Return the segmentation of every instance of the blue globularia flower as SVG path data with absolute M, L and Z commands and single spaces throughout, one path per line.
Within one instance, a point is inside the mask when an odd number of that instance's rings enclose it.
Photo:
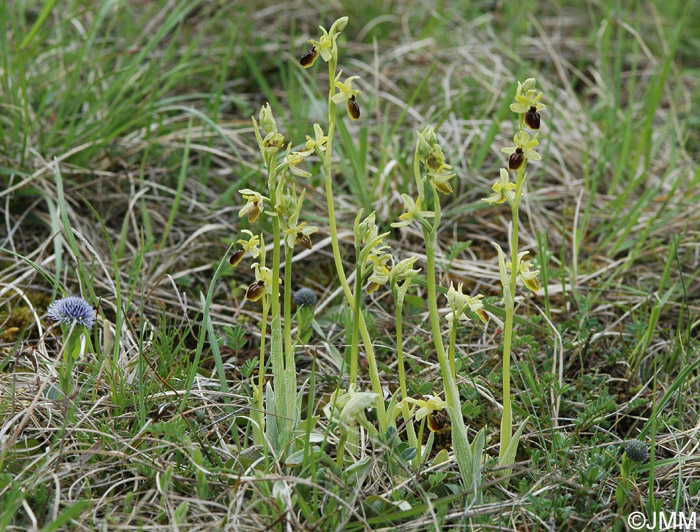
M 307 288 L 301 288 L 294 293 L 294 299 L 297 305 L 301 306 L 305 306 L 312 307 L 316 304 L 317 300 L 317 296 L 311 289 Z
M 90 329 L 93 327 L 96 317 L 96 310 L 83 299 L 80 297 L 71 296 L 57 300 L 50 304 L 47 311 L 47 316 L 50 320 L 72 325 L 74 321 L 79 325 L 84 326 Z

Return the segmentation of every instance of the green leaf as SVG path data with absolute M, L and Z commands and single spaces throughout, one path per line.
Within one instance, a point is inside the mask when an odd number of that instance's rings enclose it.
M 520 437 L 529 419 L 527 417 L 512 437 L 504 454 L 499 461 L 499 467 L 508 466 L 514 464 Z M 499 476 L 506 477 L 510 475 L 513 469 L 509 468 L 498 472 Z

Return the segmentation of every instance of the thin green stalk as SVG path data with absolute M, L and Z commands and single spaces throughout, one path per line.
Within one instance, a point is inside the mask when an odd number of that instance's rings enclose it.
M 415 430 L 410 414 L 409 406 L 405 400 L 408 396 L 405 373 L 403 346 L 402 321 L 402 313 L 403 301 L 397 301 L 396 308 L 396 332 L 398 361 L 400 388 L 401 394 L 403 416 L 406 423 L 409 444 L 416 449 L 416 455 L 412 462 L 416 468 L 421 462 L 421 441 L 416 437 Z
M 456 346 L 456 332 L 458 320 L 455 316 L 452 323 L 450 328 L 449 349 L 449 354 L 450 368 L 453 376 L 456 380 L 456 366 L 455 362 Z
M 347 301 L 351 307 L 355 308 L 355 299 L 350 290 L 344 271 L 339 246 L 332 183 L 331 161 L 332 157 L 332 145 L 335 127 L 336 104 L 332 100 L 334 89 L 333 83 L 336 73 L 337 61 L 334 57 L 329 62 L 330 87 L 328 100 L 329 118 L 329 128 L 327 137 L 326 152 L 323 165 L 332 249 L 336 270 Z M 378 422 L 382 433 L 386 431 L 389 426 L 386 414 L 386 410 L 383 399 L 383 394 L 371 338 L 363 317 L 360 312 L 359 317 L 359 328 L 369 363 L 369 369 L 373 392 L 378 395 L 376 406 Z
M 503 458 L 510 443 L 513 434 L 512 427 L 511 382 L 510 369 L 514 316 L 514 303 L 519 265 L 518 256 L 519 242 L 518 238 L 519 218 L 519 207 L 524 181 L 524 171 L 526 164 L 523 164 L 517 172 L 515 198 L 511 207 L 513 226 L 511 246 L 511 261 L 510 296 L 508 300 L 504 301 L 506 317 L 504 333 L 503 366 L 503 412 L 501 422 L 501 431 L 499 453 L 499 459 Z M 522 136 L 522 118 L 520 124 L 520 133 Z
M 265 356 L 266 338 L 267 322 L 269 307 L 266 294 L 263 294 L 262 301 L 263 310 L 262 314 L 260 347 L 259 360 L 259 369 L 258 384 L 256 392 L 256 396 L 258 408 L 258 420 L 259 428 L 254 430 L 255 444 L 264 444 L 264 437 L 265 427 L 263 391 L 264 381 Z
M 361 296 L 363 269 L 360 263 L 360 257 L 359 242 L 356 245 L 356 262 L 355 295 L 355 299 L 353 311 L 353 322 L 352 339 L 350 363 L 350 383 L 356 386 L 357 384 L 359 360 L 358 361 L 359 341 L 359 322 L 361 311 Z
M 291 368 L 294 364 L 294 352 L 292 340 L 292 334 L 291 305 L 292 293 L 291 289 L 292 281 L 292 265 L 293 249 L 287 245 L 285 239 L 285 270 L 284 293 L 284 332 L 285 342 L 286 366 Z
M 426 256 L 427 260 L 426 277 L 428 291 L 430 318 L 435 345 L 443 379 L 448 412 L 452 425 L 452 437 L 455 454 L 465 487 L 470 487 L 474 484 L 472 465 L 474 458 L 471 454 L 471 447 L 462 414 L 458 388 L 449 366 L 449 361 L 445 352 L 441 334 L 437 302 L 435 259 L 436 236 L 435 227 L 431 230 L 424 227 L 424 237 L 426 245 Z M 436 208 L 439 203 L 439 198 L 436 202 Z M 481 460 L 480 456 L 475 459 Z
M 337 449 L 337 454 L 336 461 L 338 466 L 342 468 L 344 459 L 345 445 L 347 441 L 347 435 L 345 431 L 341 431 L 341 433 Z

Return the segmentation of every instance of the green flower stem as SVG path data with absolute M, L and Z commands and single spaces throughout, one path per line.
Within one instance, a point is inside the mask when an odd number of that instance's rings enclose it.
M 323 166 L 332 246 L 334 261 L 339 279 L 346 298 L 351 307 L 355 308 L 355 299 L 350 290 L 344 271 L 339 247 L 332 183 L 331 161 L 332 157 L 332 144 L 334 135 L 336 115 L 336 105 L 332 100 L 337 63 L 337 58 L 333 57 L 329 62 L 330 87 L 328 100 L 329 118 L 329 126 L 325 157 Z M 376 407 L 378 420 L 381 432 L 384 433 L 388 428 L 386 410 L 383 399 L 383 394 L 371 338 L 363 317 L 360 312 L 359 317 L 359 327 L 369 364 L 369 369 L 373 392 L 378 395 Z
M 455 362 L 456 344 L 456 333 L 458 321 L 456 317 L 454 317 L 450 328 L 449 349 L 449 354 L 450 368 L 453 376 L 456 380 L 456 366 Z
M 417 449 L 417 457 L 420 457 L 421 454 L 421 449 L 423 440 L 425 425 L 427 417 L 427 416 L 422 418 L 420 422 L 419 431 L 417 439 L 418 444 Z M 420 458 L 419 459 L 419 464 L 420 462 Z
M 259 369 L 258 384 L 256 392 L 256 396 L 258 409 L 258 422 L 259 428 L 254 429 L 254 438 L 256 446 L 264 444 L 264 440 L 263 436 L 265 429 L 264 406 L 263 396 L 265 357 L 266 336 L 267 322 L 269 307 L 266 293 L 262 298 L 263 312 L 262 316 L 261 329 L 260 351 L 259 358 Z
M 358 370 L 359 362 L 358 358 L 359 344 L 359 323 L 361 312 L 361 297 L 363 270 L 363 266 L 360 262 L 359 241 L 356 245 L 356 268 L 355 289 L 354 293 L 355 299 L 353 313 L 353 323 L 350 368 L 350 383 L 357 386 Z
M 406 423 L 409 444 L 415 448 L 417 452 L 412 462 L 416 468 L 421 463 L 421 448 L 420 443 L 415 433 L 415 429 L 410 414 L 410 410 L 408 404 L 405 400 L 408 396 L 405 373 L 403 346 L 402 323 L 402 317 L 403 297 L 396 301 L 396 331 L 398 360 L 399 376 L 403 416 Z
M 436 277 L 435 264 L 436 230 L 434 226 L 431 231 L 424 227 L 424 237 L 426 245 L 427 270 L 426 275 L 428 291 L 430 318 L 435 345 L 443 379 L 448 412 L 451 419 L 453 444 L 455 450 L 455 454 L 465 487 L 471 487 L 473 483 L 472 474 L 472 463 L 471 448 L 461 410 L 461 403 L 457 386 L 449 365 L 449 361 L 445 352 L 441 334 L 438 310 L 435 277 Z
M 278 445 L 277 449 L 284 448 L 291 435 L 291 429 L 290 425 L 293 413 L 294 401 L 288 401 L 289 394 L 294 394 L 297 390 L 288 390 L 287 373 L 285 369 L 285 362 L 283 348 L 283 339 L 281 315 L 280 290 L 281 245 L 282 241 L 280 219 L 277 215 L 272 217 L 273 227 L 273 250 L 271 319 L 271 354 L 273 373 L 273 385 L 275 400 L 275 414 L 279 416 L 276 420 L 278 439 L 273 445 Z M 270 197 L 273 211 L 277 204 L 277 173 L 273 158 L 271 156 L 268 164 Z
M 292 333 L 291 306 L 292 292 L 291 288 L 292 282 L 292 268 L 293 248 L 287 245 L 285 239 L 285 270 L 284 293 L 284 323 L 286 363 L 286 368 L 295 368 L 295 364 L 294 349 L 292 341 Z
M 345 445 L 347 441 L 347 434 L 345 430 L 341 430 L 340 438 L 338 443 L 336 461 L 338 466 L 342 468 L 344 459 Z
M 511 350 L 513 335 L 514 311 L 514 302 L 519 265 L 517 258 L 519 245 L 518 237 L 519 217 L 519 208 L 524 182 L 524 169 L 526 165 L 524 163 L 517 172 L 515 198 L 511 207 L 513 222 L 513 227 L 511 247 L 511 259 L 510 300 L 504 301 L 506 316 L 504 335 L 503 364 L 503 413 L 501 423 L 501 431 L 499 453 L 499 458 L 503 458 L 512 437 L 512 432 L 511 379 L 510 372 Z
M 503 357 L 503 412 L 501 422 L 501 432 L 500 439 L 499 458 L 503 458 L 511 439 L 512 433 L 512 414 L 510 388 L 510 369 L 511 347 L 513 322 L 514 308 L 512 301 L 506 301 L 505 308 L 506 313 L 505 330 Z
M 72 389 L 72 375 L 75 359 L 79 357 L 81 353 L 81 339 L 86 328 L 74 322 L 72 326 L 61 324 L 61 328 L 63 333 L 64 342 L 63 351 L 63 365 L 59 373 L 59 385 L 65 397 L 68 397 Z

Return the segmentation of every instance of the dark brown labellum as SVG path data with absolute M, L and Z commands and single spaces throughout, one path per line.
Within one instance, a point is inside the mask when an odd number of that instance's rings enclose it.
M 312 242 L 309 236 L 301 232 L 297 232 L 295 240 L 295 242 L 299 244 L 308 250 L 312 250 Z
M 514 153 L 510 155 L 508 163 L 509 169 L 513 170 L 517 170 L 523 165 L 525 158 L 523 151 L 521 147 L 517 147 Z
M 540 129 L 540 115 L 538 112 L 536 107 L 532 106 L 525 115 L 524 120 L 528 127 L 534 130 Z
M 245 251 L 243 249 L 239 249 L 232 254 L 229 260 L 230 264 L 235 267 L 236 266 L 241 262 L 245 255 Z
M 439 171 L 441 167 L 441 162 L 434 151 L 429 154 L 426 160 L 426 166 L 430 171 L 435 172 Z
M 347 100 L 347 108 L 349 116 L 354 120 L 358 120 L 360 117 L 360 109 L 359 105 L 356 101 L 354 94 L 350 99 Z
M 246 293 L 246 298 L 251 301 L 257 301 L 262 297 L 265 292 L 265 285 L 263 280 L 254 282 L 250 285 Z
M 450 423 L 448 414 L 444 411 L 440 410 L 431 412 L 428 417 L 428 425 L 430 430 L 434 432 L 440 431 L 446 427 L 450 429 Z
M 301 66 L 305 68 L 312 66 L 318 56 L 318 52 L 316 50 L 314 46 L 309 51 L 303 54 L 299 61 Z
M 453 190 L 449 182 L 446 182 L 442 183 L 434 183 L 436 189 L 443 194 L 450 194 L 454 191 Z

